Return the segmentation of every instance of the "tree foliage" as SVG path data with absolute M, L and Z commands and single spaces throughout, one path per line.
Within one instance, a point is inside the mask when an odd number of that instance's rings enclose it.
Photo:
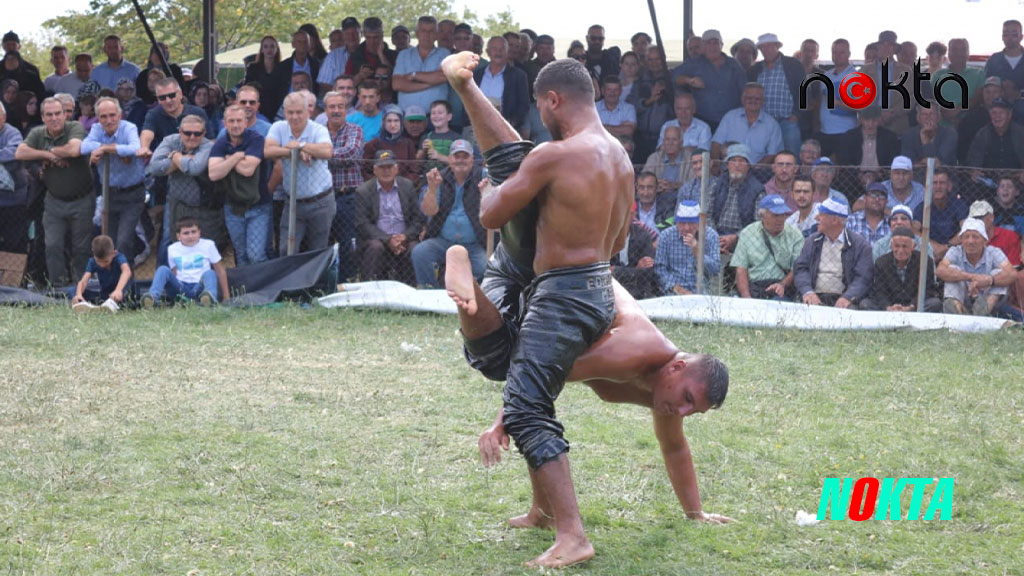
M 325 45 L 330 31 L 339 27 L 344 17 L 353 16 L 360 20 L 370 16 L 379 16 L 383 21 L 387 32 L 397 23 L 404 23 L 412 30 L 418 17 L 425 14 L 467 22 L 485 36 L 519 28 L 510 7 L 497 14 L 487 15 L 482 22 L 474 11 L 466 9 L 461 16 L 455 13 L 451 0 L 379 0 L 370 4 L 360 0 L 343 0 L 327 3 L 316 0 L 217 0 L 215 6 L 218 52 L 258 42 L 265 34 L 275 35 L 286 53 L 290 35 L 302 23 L 311 22 L 318 27 Z M 90 52 L 98 62 L 104 59 L 102 51 L 103 38 L 110 33 L 122 37 L 127 59 L 141 66 L 145 65 L 149 51 L 149 41 L 131 2 L 124 0 L 91 0 L 88 10 L 55 17 L 44 22 L 45 40 L 64 43 L 72 53 Z M 173 61 L 184 61 L 202 57 L 202 2 L 198 0 L 138 0 L 156 39 L 168 44 Z

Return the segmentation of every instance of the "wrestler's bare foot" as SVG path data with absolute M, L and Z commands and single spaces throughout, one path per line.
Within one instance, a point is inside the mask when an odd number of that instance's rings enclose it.
M 441 69 L 450 84 L 457 88 L 469 81 L 473 81 L 473 71 L 479 62 L 479 56 L 469 51 L 465 51 L 452 54 L 446 57 L 441 64 Z
M 447 250 L 446 257 L 445 286 L 449 297 L 470 316 L 476 314 L 477 306 L 472 268 L 467 250 L 462 245 L 454 245 Z
M 509 526 L 518 529 L 537 528 L 544 529 L 550 529 L 554 527 L 554 517 L 546 514 L 540 509 L 536 507 L 532 507 L 527 514 L 511 518 L 508 521 Z
M 585 536 L 580 540 L 565 538 L 557 538 L 554 545 L 541 555 L 526 564 L 527 567 L 562 568 L 587 561 L 593 557 L 595 553 L 592 546 Z

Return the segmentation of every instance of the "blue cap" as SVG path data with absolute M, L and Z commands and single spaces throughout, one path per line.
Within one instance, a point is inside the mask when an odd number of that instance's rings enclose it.
M 838 216 L 846 219 L 849 215 L 849 209 L 848 205 L 834 198 L 828 198 L 819 205 L 819 212 L 830 215 Z
M 788 214 L 792 213 L 792 211 L 781 196 L 777 194 L 768 194 L 762 198 L 759 204 L 759 209 L 767 210 L 776 215 Z
M 698 202 L 694 200 L 683 200 L 678 204 L 674 219 L 674 223 L 687 222 L 699 222 L 700 211 L 700 207 Z

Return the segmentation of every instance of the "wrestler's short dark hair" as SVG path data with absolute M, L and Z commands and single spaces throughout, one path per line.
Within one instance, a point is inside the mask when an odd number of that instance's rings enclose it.
M 537 77 L 534 85 L 536 94 L 540 95 L 550 91 L 583 101 L 594 101 L 594 89 L 590 74 L 582 63 L 574 59 L 567 58 L 553 61 L 543 67 Z
M 717 409 L 723 404 L 728 391 L 729 379 L 728 369 L 722 361 L 714 356 L 703 354 L 695 354 L 696 362 L 690 359 L 687 366 L 697 369 L 702 375 L 707 387 L 707 395 L 711 409 Z

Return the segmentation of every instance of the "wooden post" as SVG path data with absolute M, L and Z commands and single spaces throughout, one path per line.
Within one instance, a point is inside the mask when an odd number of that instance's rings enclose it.
M 920 255 L 919 281 L 917 299 L 917 312 L 925 312 L 926 284 L 928 261 L 928 250 L 930 243 L 930 215 L 933 191 L 933 182 L 935 163 L 935 158 L 931 157 L 927 159 L 925 191 L 925 197 L 923 202 L 922 233 L 920 239 L 921 246 Z

